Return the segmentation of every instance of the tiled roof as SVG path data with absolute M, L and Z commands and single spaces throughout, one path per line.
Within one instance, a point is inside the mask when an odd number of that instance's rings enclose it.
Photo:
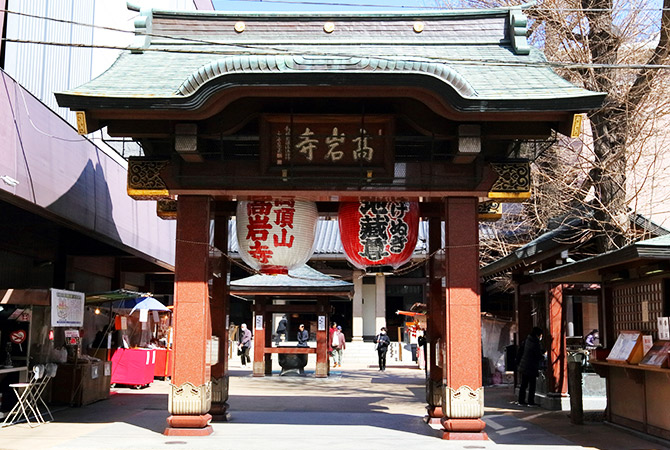
M 280 290 L 286 288 L 306 290 L 314 289 L 325 290 L 334 290 L 341 292 L 353 287 L 353 283 L 337 279 L 328 275 L 322 273 L 306 265 L 304 265 L 298 268 L 290 270 L 288 275 L 265 275 L 257 274 L 239 280 L 231 281 L 231 291 L 236 292 L 252 290 L 256 290 L 260 288 Z
M 143 9 L 136 23 L 138 34 L 134 51 L 124 51 L 113 66 L 99 77 L 71 91 L 57 94 L 60 105 L 72 107 L 119 107 L 119 100 L 136 103 L 137 108 L 198 108 L 217 90 L 235 86 L 366 84 L 372 75 L 378 84 L 423 86 L 449 98 L 454 106 L 463 110 L 576 110 L 598 106 L 604 95 L 576 87 L 553 72 L 540 51 L 529 47 L 525 42 L 525 18 L 518 8 L 500 8 L 492 10 L 427 13 L 351 14 L 241 14 L 204 12 L 186 13 Z M 332 24 L 333 32 L 324 31 L 326 22 Z

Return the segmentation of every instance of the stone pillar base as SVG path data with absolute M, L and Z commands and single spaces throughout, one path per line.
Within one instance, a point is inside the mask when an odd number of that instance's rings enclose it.
M 354 337 L 350 340 L 353 342 L 363 342 L 363 338 L 362 336 L 360 337 Z
M 424 420 L 427 424 L 434 425 L 440 425 L 443 417 L 442 406 L 426 406 L 427 414 L 424 418 Z
M 253 377 L 264 377 L 265 375 L 265 361 L 254 361 L 253 364 Z
M 441 422 L 444 428 L 443 431 L 442 439 L 451 440 L 488 440 L 487 434 L 483 431 L 486 425 L 481 419 L 458 419 L 442 418 Z
M 209 423 L 212 419 L 211 414 L 205 414 L 203 415 L 172 415 L 167 418 L 167 426 L 165 429 L 163 434 L 167 436 L 206 436 L 212 434 L 213 430 Z
M 326 378 L 328 377 L 329 369 L 329 364 L 326 360 L 326 362 L 317 362 L 316 366 L 315 377 L 316 378 Z
M 442 438 L 444 440 L 476 440 L 480 441 L 489 439 L 486 433 L 482 431 L 482 432 L 477 433 L 457 432 L 453 432 L 443 431 Z
M 212 417 L 212 422 L 226 422 L 230 420 L 230 413 L 228 412 L 229 404 L 225 403 L 212 403 L 212 407 L 210 409 L 209 413 Z

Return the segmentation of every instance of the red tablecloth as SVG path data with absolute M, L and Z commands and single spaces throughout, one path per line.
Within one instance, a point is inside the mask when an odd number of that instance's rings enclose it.
M 156 350 L 152 349 L 117 349 L 112 357 L 112 368 L 111 383 L 114 383 L 140 386 L 149 384 L 153 382 L 156 358 Z
M 156 356 L 154 376 L 157 377 L 172 377 L 171 370 L 171 350 L 165 349 L 156 349 Z

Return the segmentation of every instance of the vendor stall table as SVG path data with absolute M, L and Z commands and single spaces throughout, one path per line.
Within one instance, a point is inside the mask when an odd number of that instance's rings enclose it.
M 83 406 L 100 400 L 109 398 L 110 392 L 111 362 L 94 362 L 92 363 L 68 364 L 59 364 L 56 375 L 52 380 L 51 397 L 51 403 L 68 404 L 74 406 Z
M 153 381 L 154 377 L 156 358 L 156 349 L 124 349 L 120 348 L 115 351 L 112 357 L 112 370 L 111 383 L 138 386 L 143 386 L 148 385 Z
M 171 359 L 172 357 L 170 349 L 155 349 L 156 354 L 155 365 L 154 377 L 166 378 L 172 376 L 171 371 Z

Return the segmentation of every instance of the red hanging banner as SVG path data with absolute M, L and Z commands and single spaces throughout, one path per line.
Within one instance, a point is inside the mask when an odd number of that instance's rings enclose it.
M 375 268 L 382 271 L 384 267 L 398 268 L 410 260 L 416 245 L 418 236 L 419 210 L 417 202 L 376 202 L 342 203 L 339 209 L 338 217 L 340 233 L 343 246 L 348 261 L 359 269 Z

